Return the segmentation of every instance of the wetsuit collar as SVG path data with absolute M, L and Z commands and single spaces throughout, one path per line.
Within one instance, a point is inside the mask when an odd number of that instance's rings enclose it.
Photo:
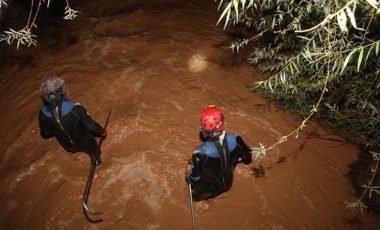
M 224 131 L 222 131 L 222 133 L 219 137 L 219 143 L 222 145 L 225 135 L 226 132 Z

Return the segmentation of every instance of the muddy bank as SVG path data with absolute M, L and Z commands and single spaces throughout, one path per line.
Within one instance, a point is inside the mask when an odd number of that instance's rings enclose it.
M 227 47 L 231 35 L 215 25 L 218 17 L 215 3 L 211 1 L 137 1 L 117 2 L 99 1 L 95 6 L 92 1 L 77 2 L 77 9 L 83 13 L 76 21 L 63 23 L 62 27 L 44 27 L 37 47 L 19 50 L 18 57 L 6 71 L 6 80 L 0 92 L 1 101 L 0 154 L 0 229 L 27 229 L 32 225 L 38 229 L 192 229 L 187 186 L 184 180 L 186 163 L 196 145 L 201 144 L 198 136 L 199 114 L 204 107 L 215 103 L 224 111 L 227 131 L 240 134 L 250 146 L 269 145 L 295 129 L 300 122 L 274 105 L 247 91 L 246 85 L 251 84 L 257 76 L 248 65 L 231 65 L 232 55 Z M 376 229 L 380 219 L 347 210 L 344 202 L 355 199 L 353 189 L 347 177 L 348 165 L 357 159 L 358 149 L 311 122 L 298 139 L 292 138 L 268 153 L 268 158 L 248 165 L 237 165 L 233 188 L 218 198 L 195 204 L 197 229 Z M 88 205 L 96 211 L 101 211 L 103 222 L 96 224 L 88 223 L 82 212 L 81 200 L 90 167 L 89 159 L 84 153 L 69 154 L 53 139 L 44 141 L 39 135 L 37 117 L 40 104 L 39 84 L 51 75 L 59 75 L 66 80 L 72 100 L 81 102 L 98 122 L 103 124 L 111 108 L 113 112 L 109 125 L 108 137 L 103 144 L 103 164 L 96 170 Z

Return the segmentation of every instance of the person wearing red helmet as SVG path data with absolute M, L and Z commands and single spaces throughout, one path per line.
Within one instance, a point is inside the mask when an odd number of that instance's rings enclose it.
M 226 133 L 224 117 L 222 111 L 218 108 L 214 106 L 210 106 L 202 111 L 200 121 L 200 130 L 202 139 L 204 143 L 194 149 L 191 160 L 190 160 L 192 167 L 190 171 L 185 177 L 186 181 L 193 185 L 192 194 L 193 200 L 198 201 L 208 199 L 217 196 L 231 188 L 233 180 L 233 172 L 236 164 L 240 161 L 248 165 L 251 161 L 251 153 L 250 149 L 239 135 L 230 133 Z

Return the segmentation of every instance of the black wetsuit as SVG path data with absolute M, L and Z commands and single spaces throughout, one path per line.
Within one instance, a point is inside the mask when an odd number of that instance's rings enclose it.
M 97 122 L 92 119 L 84 107 L 78 103 L 73 102 L 63 101 L 62 104 L 54 109 L 48 106 L 44 106 L 40 109 L 39 116 L 40 135 L 44 138 L 49 138 L 55 136 L 62 146 L 67 150 L 71 152 L 85 152 L 90 155 L 95 156 L 97 149 L 97 143 L 95 137 L 100 137 L 104 130 Z
M 231 188 L 233 180 L 233 172 L 239 157 L 241 157 L 243 162 L 247 164 L 251 162 L 251 156 L 250 149 L 244 142 L 240 136 L 233 134 L 227 134 L 220 136 L 220 140 L 211 141 L 207 141 L 196 148 L 192 156 L 192 163 L 193 165 L 192 172 L 186 176 L 187 181 L 194 185 L 192 194 L 194 200 L 204 200 L 218 195 Z

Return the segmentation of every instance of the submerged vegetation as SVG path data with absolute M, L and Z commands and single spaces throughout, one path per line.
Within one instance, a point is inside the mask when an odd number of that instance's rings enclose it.
M 290 136 L 297 136 L 309 119 L 315 119 L 348 141 L 358 145 L 367 156 L 373 159 L 372 163 L 365 165 L 369 175 L 360 182 L 364 185 L 358 186 L 359 199 L 348 203 L 346 207 L 364 209 L 369 201 L 378 205 L 371 205 L 372 210 L 380 211 L 379 201 L 380 197 L 380 178 L 378 170 L 380 147 L 380 15 L 379 1 L 374 0 L 355 0 L 345 1 L 313 0 L 309 1 L 299 0 L 218 0 L 221 13 L 218 23 L 222 23 L 224 27 L 242 25 L 254 32 L 256 36 L 232 42 L 230 47 L 234 52 L 238 52 L 250 43 L 255 42 L 248 61 L 259 68 L 268 77 L 257 82 L 249 90 L 259 93 L 268 99 L 276 101 L 282 107 L 302 118 L 302 124 L 291 133 L 281 138 L 278 142 L 267 148 L 261 144 L 260 148 L 253 148 L 256 157 L 262 157 L 266 155 L 266 151 L 283 142 Z

